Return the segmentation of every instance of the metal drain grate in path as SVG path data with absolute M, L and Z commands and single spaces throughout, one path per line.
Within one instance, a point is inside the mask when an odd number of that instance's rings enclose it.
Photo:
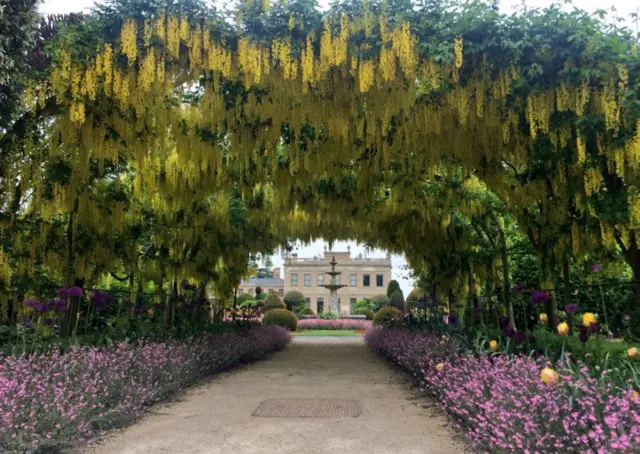
M 356 417 L 360 416 L 360 404 L 358 400 L 344 399 L 324 399 L 302 398 L 282 398 L 278 399 L 268 399 L 260 403 L 251 415 L 258 417 L 288 417 L 311 418 L 346 417 Z

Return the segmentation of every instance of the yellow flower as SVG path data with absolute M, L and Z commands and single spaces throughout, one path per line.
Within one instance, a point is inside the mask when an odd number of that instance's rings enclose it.
M 498 349 L 498 345 L 497 341 L 493 340 L 491 340 L 489 346 L 490 344 L 490 347 L 491 351 L 496 352 Z
M 633 391 L 632 396 L 632 401 L 634 402 L 638 402 L 640 399 L 640 393 L 636 392 L 638 391 Z
M 550 368 L 544 368 L 541 372 L 541 379 L 544 383 L 548 385 L 552 385 L 556 384 L 559 378 L 559 377 L 558 373 L 554 370 Z
M 441 372 L 443 370 L 444 366 L 444 364 L 442 363 L 440 363 L 436 365 L 435 368 L 437 372 Z
M 150 317 L 154 315 L 154 310 L 152 309 L 148 309 L 147 313 Z
M 632 347 L 627 350 L 628 357 L 631 359 L 635 359 L 638 355 L 638 350 L 636 347 Z
M 565 322 L 561 323 L 557 326 L 558 335 L 565 336 L 569 333 L 569 327 L 567 323 Z
M 546 313 L 541 313 L 539 316 L 539 320 L 542 322 L 546 322 L 548 321 L 548 317 Z
M 586 313 L 584 314 L 583 315 L 583 326 L 588 327 L 593 323 L 596 323 L 596 318 L 594 314 L 592 313 Z

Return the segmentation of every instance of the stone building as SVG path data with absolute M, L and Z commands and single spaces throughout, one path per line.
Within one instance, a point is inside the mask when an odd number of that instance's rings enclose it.
M 364 298 L 370 298 L 377 295 L 386 294 L 386 289 L 391 277 L 391 258 L 388 254 L 386 258 L 366 258 L 361 255 L 352 258 L 350 251 L 345 252 L 325 251 L 324 256 L 309 258 L 301 258 L 294 255 L 284 258 L 285 272 L 284 293 L 293 290 L 299 291 L 305 296 L 308 306 L 318 314 L 329 310 L 329 290 L 321 286 L 325 284 L 329 284 L 330 276 L 324 273 L 331 270 L 330 262 L 334 256 L 337 262 L 336 271 L 341 271 L 338 284 L 347 286 L 338 290 L 340 312 L 343 316 L 351 314 L 357 301 Z
M 256 287 L 261 287 L 263 292 L 269 294 L 276 292 L 281 296 L 284 296 L 285 292 L 285 283 L 283 278 L 281 278 L 281 268 L 274 268 L 272 271 L 272 276 L 261 277 L 263 276 L 252 277 L 247 280 L 242 281 L 238 289 L 238 296 L 242 294 L 248 293 L 254 296 Z

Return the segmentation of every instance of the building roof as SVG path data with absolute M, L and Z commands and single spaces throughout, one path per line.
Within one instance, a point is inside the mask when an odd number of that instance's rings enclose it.
M 257 278 L 253 277 L 246 280 L 242 281 L 241 285 L 265 286 L 271 285 L 274 286 L 284 286 L 284 279 L 280 278 Z

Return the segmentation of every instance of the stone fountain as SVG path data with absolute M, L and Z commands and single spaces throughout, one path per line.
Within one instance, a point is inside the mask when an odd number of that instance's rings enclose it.
M 330 263 L 332 267 L 331 271 L 326 273 L 331 276 L 330 283 L 327 285 L 321 285 L 330 291 L 330 312 L 339 315 L 338 300 L 338 296 L 337 291 L 341 288 L 346 287 L 346 285 L 337 284 L 336 276 L 343 274 L 340 272 L 335 270 L 337 263 L 334 255 Z

